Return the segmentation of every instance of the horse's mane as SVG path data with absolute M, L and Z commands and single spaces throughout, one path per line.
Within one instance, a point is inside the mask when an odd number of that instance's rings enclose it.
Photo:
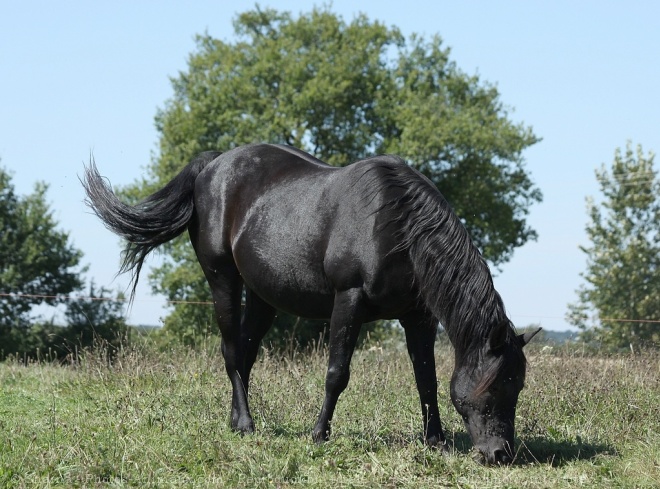
M 380 158 L 378 185 L 385 198 L 379 209 L 389 211 L 391 219 L 398 221 L 398 244 L 394 251 L 408 250 L 414 271 L 416 284 L 421 299 L 428 309 L 442 324 L 457 351 L 466 353 L 483 344 L 494 326 L 508 320 L 500 296 L 495 289 L 488 266 L 463 225 L 433 183 L 395 157 Z

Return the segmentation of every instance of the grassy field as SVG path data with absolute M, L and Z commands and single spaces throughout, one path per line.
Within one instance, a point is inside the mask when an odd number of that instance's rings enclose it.
M 530 349 L 528 379 L 520 401 L 517 422 L 518 453 L 513 467 L 481 467 L 470 458 L 471 444 L 449 399 L 448 386 L 452 368 L 452 353 L 446 346 L 437 348 L 440 409 L 453 452 L 447 457 L 418 442 L 422 423 L 410 363 L 402 346 L 372 347 L 355 353 L 350 386 L 340 399 L 333 426 L 333 440 L 316 446 L 309 435 L 322 401 L 326 356 L 324 350 L 280 358 L 264 353 L 255 367 L 251 403 L 257 434 L 243 438 L 228 430 L 230 388 L 216 347 L 201 352 L 125 350 L 110 369 L 102 358 L 90 355 L 78 368 L 38 364 L 23 366 L 10 362 L 0 366 L 0 487 L 440 487 L 480 488 L 499 487 L 660 487 L 660 360 L 656 354 L 603 357 L 568 351 Z

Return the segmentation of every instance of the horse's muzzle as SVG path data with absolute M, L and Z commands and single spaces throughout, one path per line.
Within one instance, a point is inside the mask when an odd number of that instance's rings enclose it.
M 473 458 L 479 463 L 486 466 L 495 465 L 510 465 L 513 461 L 514 456 L 511 448 L 511 444 L 507 441 L 502 440 L 498 440 L 497 444 L 492 442 L 484 446 L 478 446 Z

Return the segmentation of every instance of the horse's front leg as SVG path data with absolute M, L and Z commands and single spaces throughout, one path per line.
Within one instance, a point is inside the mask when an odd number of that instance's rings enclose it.
M 325 397 L 321 411 L 313 431 L 313 439 L 318 443 L 329 439 L 331 429 L 330 425 L 339 395 L 348 385 L 350 374 L 350 363 L 364 317 L 361 287 L 336 293 L 330 324 L 329 353 L 329 363 L 326 377 L 325 390 Z
M 423 436 L 425 441 L 429 446 L 441 448 L 447 451 L 447 444 L 442 429 L 439 413 L 437 398 L 437 380 L 435 366 L 434 347 L 437 331 L 437 321 L 420 313 L 405 317 L 400 320 L 405 332 L 408 352 L 412 361 L 417 388 L 419 393 L 423 419 Z

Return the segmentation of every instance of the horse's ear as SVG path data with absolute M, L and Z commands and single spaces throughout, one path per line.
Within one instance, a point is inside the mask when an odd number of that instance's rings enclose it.
M 537 330 L 529 331 L 525 333 L 518 336 L 518 338 L 521 343 L 523 347 L 528 344 L 535 335 L 540 332 L 542 328 L 540 326 Z
M 508 321 L 504 321 L 492 328 L 489 337 L 489 347 L 492 352 L 501 348 L 505 345 L 509 327 Z

